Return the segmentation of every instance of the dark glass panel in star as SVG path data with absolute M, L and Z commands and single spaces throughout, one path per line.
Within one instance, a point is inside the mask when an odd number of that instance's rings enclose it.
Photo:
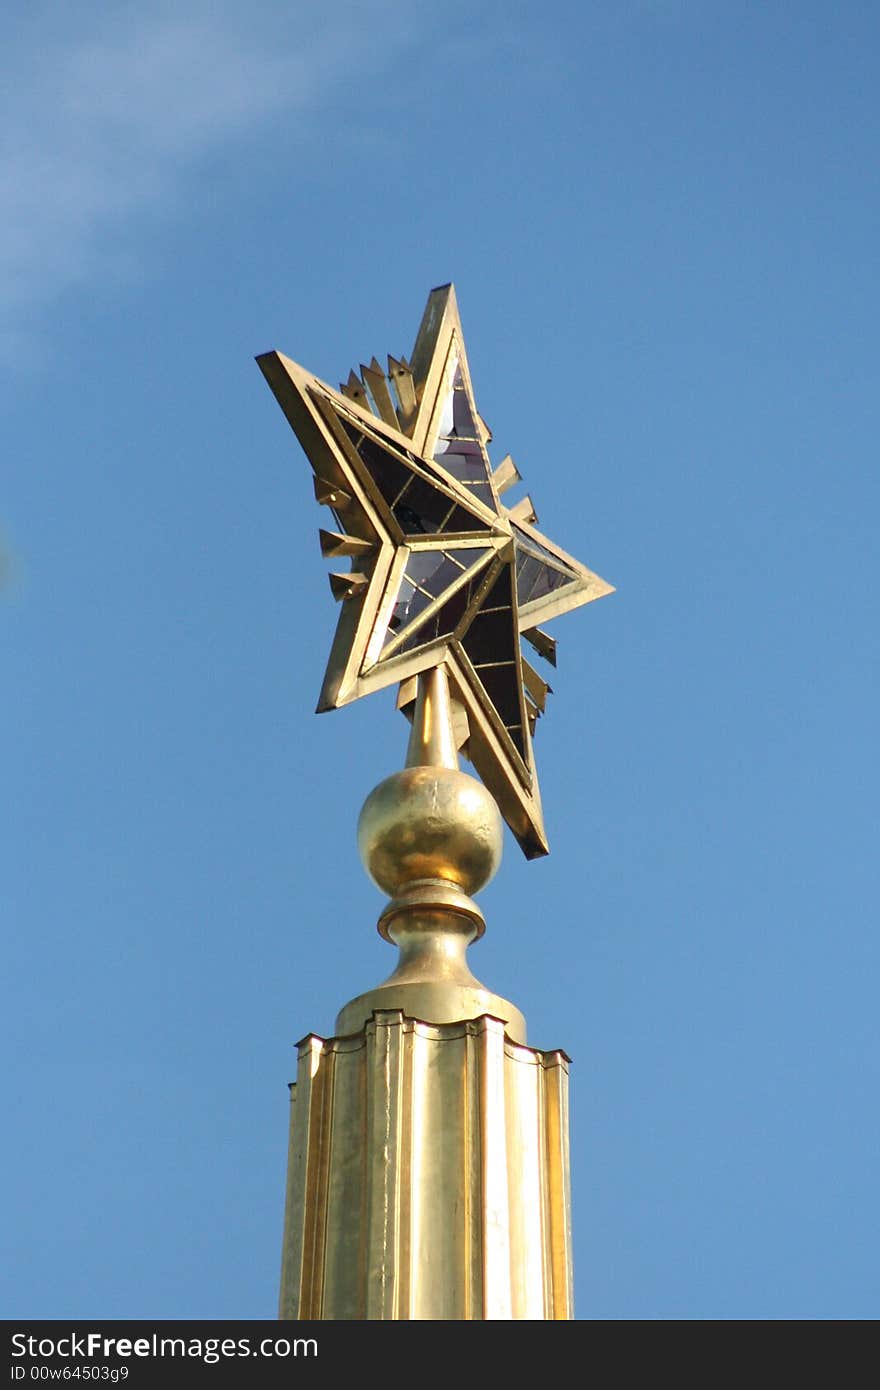
M 481 490 L 477 494 L 492 510 L 497 510 L 489 479 L 490 470 L 482 448 L 477 424 L 472 411 L 459 366 L 456 370 L 453 385 L 444 401 L 434 457 L 440 465 L 468 487 Z
M 434 572 L 425 585 L 434 598 L 439 598 L 463 572 L 463 567 L 448 557 Z
M 444 591 L 456 579 L 478 558 L 486 554 L 484 548 L 477 550 L 469 549 L 445 551 L 416 551 L 411 554 L 406 571 L 407 577 L 434 597 L 440 597 Z
M 517 582 L 517 595 L 520 605 L 524 604 L 530 595 L 535 584 L 545 568 L 542 561 L 529 555 L 524 549 L 517 548 L 516 564 Z
M 484 664 L 512 660 L 516 642 L 516 628 L 512 602 L 510 566 L 505 563 L 488 593 L 483 598 L 479 611 L 462 639 L 462 643 L 473 665 L 477 668 Z
M 448 497 L 437 488 L 413 473 L 391 510 L 405 534 L 432 534 L 442 529 L 453 505 Z
M 389 450 L 370 436 L 364 433 L 353 423 L 340 416 L 341 423 L 405 535 L 436 534 L 439 530 L 480 531 L 488 529 L 487 523 L 480 521 L 453 502 L 445 493 L 408 467 Z M 448 524 L 451 517 L 455 524 Z
M 382 496 L 388 505 L 392 506 L 412 475 L 407 467 L 369 436 L 364 434 L 355 425 L 340 416 L 342 425 L 360 457 L 366 465 Z
M 444 531 L 448 533 L 464 533 L 485 531 L 489 529 L 489 523 L 477 519 L 471 512 L 460 506 L 454 506 L 445 520 Z
M 424 623 L 402 644 L 400 651 L 409 652 L 439 638 L 451 636 L 466 612 L 480 583 L 485 576 L 482 568 L 468 582 L 464 584 Z
M 515 663 L 494 666 L 484 666 L 478 670 L 479 677 L 489 697 L 499 714 L 518 751 L 525 759 L 525 752 Z
M 438 438 L 434 453 L 434 459 L 445 469 L 463 482 L 478 481 L 488 482 L 489 476 L 489 468 L 479 443 L 454 436 Z
M 440 437 L 447 438 L 453 435 L 473 440 L 479 439 L 479 435 L 474 415 L 471 409 L 460 364 L 457 364 L 451 384 L 443 400 L 438 431 Z
M 437 449 L 434 456 L 437 462 L 459 480 L 468 484 L 479 483 L 487 483 L 487 472 L 483 458 L 476 445 L 470 446 L 475 452 L 467 452 L 458 441 L 449 441 L 449 451 Z
M 464 484 L 473 495 L 479 499 L 482 503 L 493 511 L 497 511 L 496 501 L 491 484 L 487 481 L 476 481 L 468 480 Z
M 431 601 L 431 596 L 415 586 L 408 578 L 404 576 L 389 622 L 385 645 L 395 636 L 398 631 L 413 621 Z
M 536 600 L 575 581 L 572 577 L 545 565 L 542 571 L 523 602 Z
M 520 606 L 544 596 L 576 581 L 577 576 L 563 567 L 563 563 L 539 543 L 527 538 L 515 526 L 517 590 L 517 598 Z
M 541 542 L 525 532 L 515 521 L 513 525 L 514 538 L 517 545 L 523 545 L 536 555 L 555 567 L 565 570 L 565 562 L 559 559 L 548 547 L 544 546 Z
M 439 549 L 414 551 L 410 554 L 406 569 L 407 577 L 430 592 L 436 593 L 430 581 L 437 571 L 443 566 L 447 558 L 444 551 Z
M 489 471 L 482 458 L 476 459 L 457 453 L 436 456 L 439 464 L 450 473 L 470 492 L 492 511 L 498 513 L 498 507 L 489 477 Z
M 398 598 L 390 621 L 385 646 L 406 626 L 410 625 L 434 598 L 440 598 L 446 590 L 470 568 L 476 568 L 490 553 L 488 548 L 479 547 L 446 551 L 416 551 L 411 554 Z M 405 651 L 451 632 L 467 607 L 467 595 L 471 590 L 472 582 L 464 588 L 459 615 L 454 617 L 459 601 L 457 595 L 450 599 L 448 607 L 444 605 L 443 616 L 437 615 L 417 630 L 401 649 Z M 451 621 L 452 627 L 444 626 Z
M 453 393 L 453 411 L 454 433 L 461 438 L 478 438 L 478 429 L 472 412 L 459 367 Z
M 511 655 L 514 637 L 513 615 L 510 606 L 495 608 L 489 605 L 498 601 L 497 584 L 490 595 L 486 598 L 462 641 L 473 665 L 478 668 L 484 664 L 513 659 Z
M 518 637 L 513 605 L 510 566 L 506 564 L 489 592 L 484 598 L 479 611 L 461 639 L 463 647 L 484 686 L 488 695 L 521 755 L 525 758 L 525 752 L 516 657 Z
M 454 432 L 455 424 L 453 403 L 455 391 L 455 382 L 447 391 L 443 400 L 438 431 L 439 437 L 447 437 Z M 456 380 L 460 380 L 460 368 L 456 369 Z

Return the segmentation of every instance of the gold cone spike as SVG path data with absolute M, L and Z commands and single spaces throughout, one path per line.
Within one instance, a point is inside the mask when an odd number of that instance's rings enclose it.
M 424 767 L 443 768 L 458 771 L 459 765 L 453 729 L 452 702 L 445 670 L 440 666 L 427 673 L 418 683 L 416 704 L 406 758 L 406 767 Z

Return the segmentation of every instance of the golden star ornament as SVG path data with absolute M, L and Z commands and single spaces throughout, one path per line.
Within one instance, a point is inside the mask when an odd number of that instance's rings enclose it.
M 397 703 L 406 712 L 413 708 L 418 674 L 443 665 L 455 704 L 457 742 L 477 771 L 528 858 L 548 853 L 531 740 L 551 689 L 522 653 L 520 638 L 555 666 L 555 642 L 539 625 L 613 591 L 612 587 L 541 534 L 528 496 L 508 508 L 501 497 L 521 477 L 509 454 L 493 471 L 487 449 L 491 434 L 477 411 L 453 285 L 431 291 L 410 360 L 389 357 L 386 373 L 375 358 L 336 391 L 276 350 L 256 359 L 312 466 L 316 500 L 330 509 L 335 528 L 319 531 L 325 557 L 350 557 L 351 569 L 328 576 L 341 611 L 317 710 L 336 708 L 394 683 L 401 685 Z

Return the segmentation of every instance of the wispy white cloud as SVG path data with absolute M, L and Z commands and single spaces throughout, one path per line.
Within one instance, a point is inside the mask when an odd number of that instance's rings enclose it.
M 37 5 L 6 50 L 0 107 L 0 337 L 10 341 L 33 311 L 52 302 L 61 291 L 97 273 L 107 253 L 130 257 L 132 214 L 161 210 L 181 189 L 193 164 L 230 140 L 247 134 L 274 116 L 317 109 L 327 93 L 348 71 L 381 62 L 408 36 L 407 9 L 389 0 L 369 0 L 324 6 L 304 1 L 211 4 L 191 0 L 184 5 L 117 6 L 87 14 L 86 7 L 69 7 L 79 15 L 64 28 L 64 10 Z

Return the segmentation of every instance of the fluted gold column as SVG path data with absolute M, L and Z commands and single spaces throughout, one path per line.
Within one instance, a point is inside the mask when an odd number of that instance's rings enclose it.
M 489 1017 L 435 1025 L 390 1010 L 377 1012 L 358 1034 L 327 1039 L 310 1036 L 300 1044 L 298 1078 L 293 1088 L 281 1317 L 328 1319 L 544 1319 L 572 1317 L 567 1126 L 568 1066 L 564 1052 L 540 1052 L 510 1041 L 500 1020 Z
M 488 990 L 470 973 L 465 950 L 486 928 L 481 912 L 469 895 L 487 883 L 501 860 L 501 823 L 494 801 L 481 785 L 458 769 L 449 687 L 442 667 L 421 677 L 406 766 L 375 789 L 365 804 L 359 827 L 359 844 L 366 868 L 391 898 L 379 921 L 380 934 L 399 947 L 398 966 L 387 981 L 342 1008 L 334 1038 L 307 1037 L 299 1046 L 298 1080 L 291 1088 L 291 1122 L 280 1317 L 296 1319 L 541 1319 L 573 1317 L 568 1142 L 568 1060 L 562 1051 L 541 1052 L 526 1045 L 525 1020 L 516 1007 Z

